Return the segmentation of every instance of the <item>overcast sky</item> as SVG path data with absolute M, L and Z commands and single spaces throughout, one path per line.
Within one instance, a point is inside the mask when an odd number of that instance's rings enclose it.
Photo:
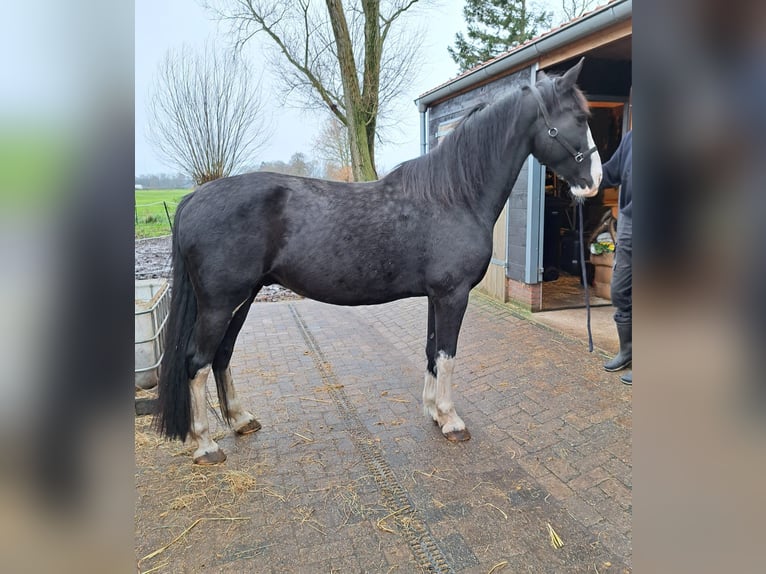
M 157 67 L 168 49 L 178 48 L 184 44 L 199 46 L 209 39 L 228 42 L 226 26 L 212 19 L 196 0 L 135 0 L 135 107 L 136 137 L 135 171 L 137 175 L 144 174 L 177 171 L 171 166 L 164 165 L 145 138 L 146 104 Z M 403 95 L 397 122 L 399 129 L 388 134 L 393 143 L 379 144 L 376 149 L 376 164 L 381 174 L 401 162 L 419 155 L 419 119 L 417 109 L 413 102 L 417 96 L 457 75 L 459 69 L 447 52 L 447 47 L 452 44 L 456 33 L 465 29 L 462 13 L 463 0 L 425 0 L 415 16 L 426 31 L 422 38 L 422 57 L 424 64 L 409 92 Z M 252 162 L 256 166 L 262 161 L 288 160 L 296 152 L 304 152 L 309 159 L 315 159 L 312 150 L 314 140 L 325 114 L 286 107 L 277 99 L 270 74 L 267 70 L 263 78 L 263 95 L 273 120 L 274 132 L 267 145 Z M 258 42 L 252 42 L 245 52 L 250 62 L 260 64 Z

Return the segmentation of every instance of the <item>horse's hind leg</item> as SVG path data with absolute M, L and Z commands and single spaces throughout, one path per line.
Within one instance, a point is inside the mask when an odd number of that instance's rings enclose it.
M 251 413 L 244 409 L 236 393 L 230 366 L 230 362 L 237 337 L 243 325 L 255 295 L 237 308 L 225 335 L 216 352 L 212 367 L 218 388 L 224 387 L 226 399 L 228 406 L 227 413 L 232 426 L 237 433 L 241 435 L 248 434 L 260 430 L 261 425 Z M 254 294 L 259 290 L 254 289 Z
M 261 425 L 254 415 L 243 408 L 234 388 L 233 379 L 230 368 L 228 365 L 225 369 L 213 371 L 218 384 L 225 384 L 229 408 L 229 413 L 231 425 L 238 434 L 243 435 L 252 433 L 261 429 Z
M 196 441 L 197 447 L 193 454 L 193 461 L 197 464 L 216 464 L 225 461 L 226 456 L 215 441 L 210 437 L 206 406 L 206 385 L 215 353 L 227 329 L 231 319 L 231 313 L 217 309 L 213 310 L 201 308 L 196 321 L 194 331 L 193 350 L 189 357 L 189 371 L 192 375 L 191 382 L 192 416 L 191 437 Z
M 205 390 L 210 368 L 209 364 L 197 371 L 190 383 L 191 387 L 192 411 L 192 421 L 191 436 L 198 446 L 193 455 L 194 464 L 216 464 L 225 461 L 226 456 L 215 441 L 210 438 L 206 407 Z
M 468 301 L 468 291 L 434 299 L 434 310 L 436 333 L 436 390 L 435 405 L 436 415 L 434 419 L 441 428 L 442 434 L 449 440 L 455 442 L 470 440 L 470 435 L 463 421 L 456 412 L 451 395 L 452 379 L 459 332 Z

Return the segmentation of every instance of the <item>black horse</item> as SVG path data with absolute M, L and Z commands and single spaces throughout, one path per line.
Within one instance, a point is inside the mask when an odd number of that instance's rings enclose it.
M 595 195 L 601 178 L 601 163 L 587 124 L 588 106 L 576 83 L 583 60 L 559 78 L 540 75 L 534 85 L 522 86 L 492 105 L 476 107 L 432 152 L 402 164 L 382 179 L 367 183 L 342 183 L 263 172 L 227 177 L 202 185 L 178 205 L 173 234 L 173 296 L 160 375 L 158 429 L 167 437 L 185 440 L 189 434 L 198 443 L 193 462 L 212 465 L 227 458 L 209 434 L 204 389 L 211 368 L 214 374 L 223 418 L 240 434 L 256 431 L 261 425 L 237 400 L 229 365 L 237 336 L 261 286 L 277 283 L 311 299 L 339 305 L 378 304 L 413 296 L 428 296 L 427 367 L 423 395 L 424 409 L 450 441 L 465 441 L 471 437 L 451 400 L 451 385 L 458 335 L 471 290 L 483 277 L 491 258 L 493 227 L 524 162 L 531 153 L 567 181 L 576 198 Z

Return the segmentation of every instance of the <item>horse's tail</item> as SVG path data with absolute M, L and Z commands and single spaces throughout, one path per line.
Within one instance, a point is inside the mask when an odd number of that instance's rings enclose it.
M 166 327 L 164 351 L 160 367 L 158 390 L 158 410 L 155 422 L 157 430 L 167 438 L 185 440 L 191 429 L 192 420 L 191 405 L 190 375 L 188 371 L 188 351 L 197 315 L 197 301 L 178 243 L 178 225 L 182 209 L 192 194 L 189 194 L 179 204 L 176 212 L 172 238 L 172 254 L 173 278 L 170 310 Z

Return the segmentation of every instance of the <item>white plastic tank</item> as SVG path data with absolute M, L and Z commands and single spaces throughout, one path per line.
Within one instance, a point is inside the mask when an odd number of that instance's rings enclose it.
M 168 315 L 170 303 L 170 295 L 168 282 L 164 279 L 135 280 L 135 387 L 146 390 L 154 387 L 158 384 L 159 367 L 164 349 L 164 331 Z

